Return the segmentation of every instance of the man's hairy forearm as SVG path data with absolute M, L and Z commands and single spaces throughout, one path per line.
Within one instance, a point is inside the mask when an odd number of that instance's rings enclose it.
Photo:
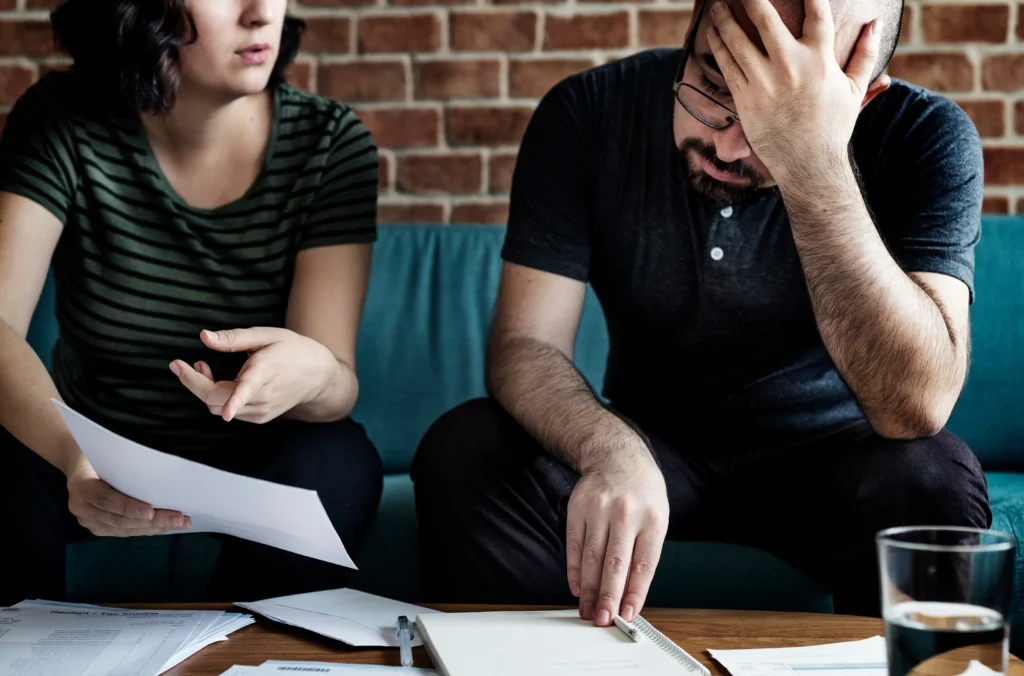
M 885 246 L 866 207 L 854 171 L 848 162 L 837 161 L 790 181 L 786 187 L 780 184 L 822 339 L 838 369 L 859 400 L 870 422 L 881 435 L 893 437 L 916 437 L 934 433 L 944 424 L 965 378 L 968 331 L 954 324 L 934 298 L 899 267 Z
M 630 463 L 652 459 L 647 443 L 638 432 L 600 403 L 586 381 L 567 356 L 550 344 L 529 337 L 505 337 L 493 341 L 489 350 L 487 386 L 490 394 L 551 454 L 579 474 L 626 466 Z

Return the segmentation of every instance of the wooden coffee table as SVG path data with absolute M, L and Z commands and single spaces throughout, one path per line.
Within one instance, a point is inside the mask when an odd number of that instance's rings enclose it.
M 725 672 L 707 656 L 706 650 L 800 646 L 861 639 L 883 634 L 883 623 L 878 619 L 824 614 L 741 611 L 675 609 L 646 609 L 642 615 L 669 637 L 708 667 L 714 676 L 724 676 Z M 257 666 L 267 659 L 337 662 L 400 666 L 398 650 L 356 649 L 302 630 L 275 623 L 255 614 L 257 623 L 231 634 L 227 641 L 206 648 L 167 673 L 173 676 L 218 676 L 234 664 Z M 145 607 L 167 609 L 191 609 L 245 611 L 227 604 L 158 605 Z M 437 605 L 432 607 L 448 612 L 494 610 L 508 610 L 510 607 Z M 431 667 L 430 659 L 423 648 L 415 648 L 414 667 Z M 1009 676 L 1024 676 L 1024 663 L 1011 655 Z

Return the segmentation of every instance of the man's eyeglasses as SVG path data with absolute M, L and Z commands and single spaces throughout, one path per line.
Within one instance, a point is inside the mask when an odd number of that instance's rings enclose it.
M 717 101 L 691 82 L 702 76 L 692 71 L 698 70 L 695 65 L 687 71 L 691 60 L 694 35 L 689 35 L 673 83 L 673 90 L 679 103 L 691 116 L 712 129 L 723 130 L 727 128 L 734 122 L 739 120 L 737 113 Z M 695 20 L 695 26 L 699 26 L 702 16 L 698 16 Z

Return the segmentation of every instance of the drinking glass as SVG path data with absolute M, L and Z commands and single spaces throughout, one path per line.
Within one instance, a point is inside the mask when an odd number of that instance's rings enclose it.
M 1016 542 L 1012 535 L 996 531 L 956 527 L 903 527 L 881 531 L 876 537 L 881 574 L 882 612 L 885 623 L 889 676 L 988 676 L 1007 673 L 1009 618 L 1012 593 Z

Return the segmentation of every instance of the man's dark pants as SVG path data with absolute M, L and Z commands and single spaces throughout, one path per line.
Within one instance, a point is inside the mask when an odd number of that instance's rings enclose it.
M 954 525 L 987 528 L 992 524 L 986 481 L 975 453 L 948 430 L 929 438 L 907 441 L 883 439 L 864 422 L 803 444 L 780 449 L 721 447 L 705 441 L 674 445 L 646 432 L 665 475 L 670 506 L 669 540 L 715 540 L 762 547 L 832 587 L 836 612 L 877 616 L 880 604 L 875 534 L 883 528 L 904 525 Z M 429 600 L 452 602 L 574 604 L 566 579 L 565 528 L 567 505 L 578 475 L 551 457 L 492 399 L 478 399 L 450 411 L 430 428 L 419 446 L 413 467 L 424 580 Z

